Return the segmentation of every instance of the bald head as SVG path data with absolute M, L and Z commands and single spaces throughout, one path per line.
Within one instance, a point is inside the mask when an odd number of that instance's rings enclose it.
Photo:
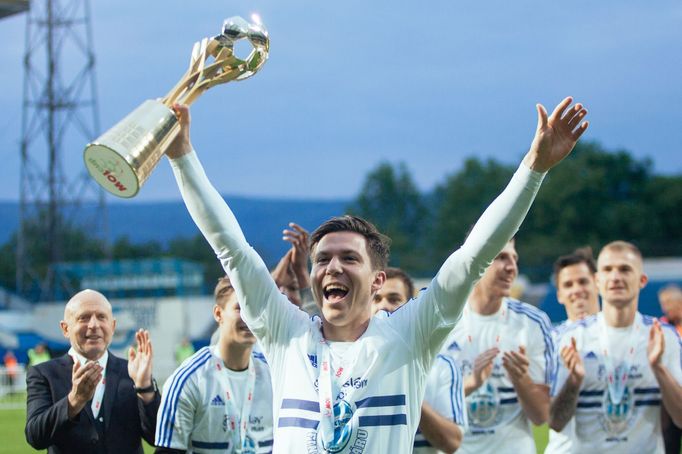
M 60 324 L 64 337 L 68 338 L 72 347 L 75 351 L 88 359 L 95 360 L 102 356 L 110 344 L 115 328 L 116 322 L 113 316 L 112 306 L 104 295 L 96 291 L 88 289 L 80 292 L 73 296 L 65 306 L 64 317 Z
M 113 313 L 111 304 L 104 295 L 97 291 L 89 289 L 85 289 L 74 295 L 67 303 L 64 310 L 64 319 L 67 320 L 75 315 L 83 302 L 90 302 L 98 305 L 102 305 L 105 310 L 113 317 Z

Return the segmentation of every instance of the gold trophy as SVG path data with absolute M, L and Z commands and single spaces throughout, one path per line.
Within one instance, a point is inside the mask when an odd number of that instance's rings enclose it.
M 257 16 L 253 16 L 253 23 L 249 23 L 240 17 L 233 17 L 225 20 L 221 34 L 211 39 L 206 38 L 194 44 L 188 70 L 172 90 L 162 99 L 145 101 L 122 120 L 87 146 L 84 151 L 84 162 L 91 176 L 107 191 L 122 198 L 134 197 L 150 175 L 169 145 L 179 132 L 177 119 L 171 107 L 176 103 L 189 105 L 208 89 L 218 84 L 243 80 L 252 76 L 263 66 L 269 55 L 269 35 Z M 241 59 L 234 55 L 234 46 L 237 41 L 247 39 L 253 48 L 247 58 Z

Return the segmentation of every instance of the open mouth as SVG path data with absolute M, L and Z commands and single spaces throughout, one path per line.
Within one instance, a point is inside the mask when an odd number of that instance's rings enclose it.
M 341 301 L 348 294 L 349 290 L 346 286 L 339 284 L 327 284 L 323 290 L 324 298 L 331 303 L 335 303 Z

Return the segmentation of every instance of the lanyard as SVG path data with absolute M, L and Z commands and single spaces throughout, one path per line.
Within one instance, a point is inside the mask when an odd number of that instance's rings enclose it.
M 98 417 L 101 407 L 105 390 L 106 382 L 105 375 L 106 377 L 106 367 L 108 359 L 108 351 L 105 351 L 104 355 L 96 361 L 102 366 L 102 377 L 95 390 L 91 403 L 91 409 L 95 419 Z M 89 361 L 87 359 L 76 352 L 72 346 L 68 353 L 74 360 L 79 362 L 82 367 Z
M 344 383 L 349 379 L 353 368 L 344 368 L 342 363 L 340 367 L 333 369 L 331 362 L 330 346 L 321 334 L 317 343 L 316 350 L 318 361 L 318 391 L 319 405 L 321 417 L 320 426 L 320 433 L 322 437 L 323 446 L 329 446 L 334 439 L 334 425 L 335 427 L 334 408 L 335 401 L 334 394 L 334 383 Z M 345 400 L 350 400 L 350 391 L 345 394 Z M 355 360 L 357 363 L 358 359 L 356 356 Z
M 219 375 L 226 395 L 226 413 L 233 436 L 236 448 L 235 451 L 239 453 L 244 452 L 248 448 L 247 443 L 247 427 L 253 402 L 256 376 L 254 362 L 250 357 L 247 372 L 247 384 L 243 398 L 241 409 L 238 409 L 235 400 L 235 396 L 229 379 L 227 369 L 222 365 L 222 360 L 218 359 L 218 366 L 221 371 Z M 239 415 L 239 419 L 237 421 L 237 415 Z
M 635 345 L 638 339 L 639 329 L 639 322 L 636 316 L 628 337 L 630 341 L 627 346 L 625 357 L 616 365 L 614 365 L 616 359 L 609 352 L 607 326 L 601 311 L 598 316 L 599 330 L 599 339 L 602 355 L 607 376 L 607 385 L 610 399 L 612 403 L 616 404 L 620 403 L 624 395 L 630 367 L 634 363 Z

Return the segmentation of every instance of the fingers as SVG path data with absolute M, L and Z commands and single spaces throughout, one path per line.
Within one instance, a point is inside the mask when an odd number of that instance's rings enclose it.
M 573 349 L 573 350 L 577 351 L 576 341 L 575 337 L 571 337 L 571 346 Z
M 134 361 L 136 357 L 136 353 L 134 348 L 132 347 L 130 347 L 128 353 L 128 358 L 129 362 L 133 362 Z
M 582 104 L 578 103 L 571 109 L 569 111 L 562 120 L 563 121 L 567 122 L 567 126 L 572 132 L 580 122 L 585 116 L 587 113 L 587 109 L 583 108 Z
M 177 117 L 181 127 L 187 127 L 190 123 L 190 115 L 189 108 L 187 105 L 176 103 L 174 103 L 172 107 Z
M 548 124 L 548 117 L 547 112 L 543 105 L 541 104 L 536 104 L 536 108 L 538 115 L 538 119 L 537 130 L 541 130 L 546 128 Z
M 550 121 L 556 121 L 562 118 L 567 107 L 573 102 L 573 97 L 567 97 L 558 104 L 552 113 L 550 117 Z

